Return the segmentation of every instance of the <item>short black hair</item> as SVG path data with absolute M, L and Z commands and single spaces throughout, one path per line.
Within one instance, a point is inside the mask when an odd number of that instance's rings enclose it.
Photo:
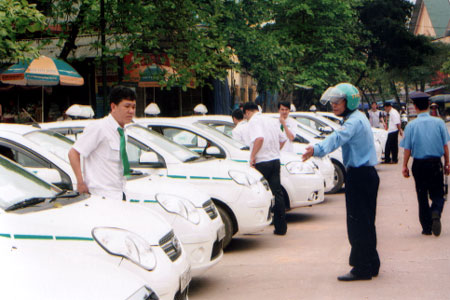
M 419 110 L 425 110 L 429 108 L 429 100 L 425 98 L 414 98 L 416 99 L 412 99 L 414 104 L 415 105 L 416 105 Z
M 257 104 L 253 102 L 246 102 L 243 107 L 243 113 L 245 114 L 247 110 L 252 111 L 259 111 Z
M 242 110 L 240 109 L 235 109 L 234 111 L 233 109 L 232 116 L 232 117 L 238 120 L 243 120 L 244 116 Z
M 117 105 L 123 100 L 130 100 L 135 101 L 136 99 L 136 95 L 135 91 L 128 87 L 122 85 L 118 85 L 114 87 L 113 88 L 109 95 L 109 99 L 111 103 L 113 103 Z
M 290 102 L 288 101 L 279 101 L 278 104 L 278 108 L 279 110 L 281 106 L 282 106 L 286 107 L 290 109 Z
M 389 102 L 385 102 L 387 103 L 384 103 L 384 107 L 391 107 L 392 105 L 393 104 Z

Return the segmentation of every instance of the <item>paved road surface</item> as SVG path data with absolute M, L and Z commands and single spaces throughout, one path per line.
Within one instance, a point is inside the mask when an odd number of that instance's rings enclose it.
M 260 234 L 243 236 L 233 240 L 220 263 L 201 277 L 193 280 L 191 284 L 190 299 L 199 300 L 244 299 L 248 300 L 277 299 L 346 299 L 409 299 L 430 299 L 437 300 L 450 298 L 450 208 L 444 208 L 442 233 L 440 237 L 421 235 L 413 178 L 405 179 L 401 176 L 401 163 L 397 165 L 378 165 L 377 169 L 381 180 L 378 198 L 377 220 L 378 248 L 381 260 L 381 267 L 379 276 L 370 281 L 348 282 L 338 282 L 336 277 L 349 271 L 348 258 L 350 248 L 346 234 L 344 194 L 327 195 L 324 203 L 316 206 L 297 209 L 288 214 L 288 234 L 283 237 L 274 236 L 270 227 Z

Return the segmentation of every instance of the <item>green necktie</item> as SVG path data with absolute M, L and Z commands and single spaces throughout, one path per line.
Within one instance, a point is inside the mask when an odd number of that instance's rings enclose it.
M 119 133 L 120 137 L 120 155 L 124 170 L 123 175 L 126 176 L 130 175 L 130 167 L 126 150 L 126 142 L 123 128 L 119 127 L 117 129 Z

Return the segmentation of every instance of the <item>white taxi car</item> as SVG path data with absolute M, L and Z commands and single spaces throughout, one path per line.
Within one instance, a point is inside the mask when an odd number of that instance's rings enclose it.
M 128 136 L 127 151 L 132 169 L 139 169 L 151 174 L 163 176 L 173 180 L 175 187 L 178 183 L 187 182 L 191 183 L 212 197 L 225 226 L 224 248 L 228 245 L 233 235 L 259 232 L 271 223 L 271 214 L 270 210 L 272 199 L 272 194 L 267 183 L 259 172 L 249 166 L 227 160 L 205 159 L 196 153 L 165 138 L 161 135 L 137 124 L 129 124 L 126 131 Z M 67 134 L 76 137 L 92 120 L 83 120 L 40 124 L 42 128 L 51 129 L 63 134 Z
M 317 157 L 313 157 L 306 162 L 308 164 L 317 169 L 324 178 L 325 182 L 325 192 L 334 193 L 340 190 L 339 179 L 336 174 L 334 166 L 328 155 L 321 158 Z M 232 137 L 232 130 L 235 126 L 230 115 L 200 115 L 197 116 L 188 117 L 201 123 L 211 126 L 230 137 Z M 301 155 L 305 152 L 306 146 L 305 144 L 295 146 L 297 151 L 296 154 Z
M 46 249 L 52 253 L 72 253 L 77 256 L 90 257 L 95 260 L 117 266 L 134 274 L 150 285 L 162 299 L 186 299 L 190 276 L 190 266 L 184 250 L 169 224 L 159 215 L 145 208 L 136 207 L 117 201 L 108 201 L 95 196 L 79 195 L 75 192 L 65 192 L 53 185 L 47 183 L 10 160 L 0 156 L 0 239 L 8 239 L 16 249 Z
M 250 154 L 248 150 L 245 146 L 213 128 L 198 122 L 192 117 L 183 117 L 179 118 L 159 118 L 137 119 L 136 122 L 147 126 L 154 131 L 158 131 L 174 141 L 194 150 L 202 149 L 201 151 L 207 154 L 215 154 L 219 157 L 238 162 L 247 167 Z M 282 188 L 285 198 L 287 208 L 290 209 L 297 207 L 313 205 L 324 201 L 324 180 L 322 175 L 315 172 L 315 170 L 307 164 L 300 161 L 297 155 L 286 153 L 282 153 L 280 159 L 282 166 L 280 170 L 280 177 Z
M 99 260 L 91 256 L 82 256 L 68 249 L 63 252 L 56 252 L 46 247 L 21 247 L 15 246 L 15 242 L 5 238 L 0 238 L 0 264 L 2 268 L 0 279 L 2 286 L 0 290 L 0 299 L 32 299 L 41 300 L 54 299 L 77 300 L 81 299 L 86 300 L 108 299 L 115 300 L 156 300 L 160 299 L 144 280 L 133 273 L 115 264 Z
M 220 261 L 223 255 L 222 244 L 225 233 L 225 229 L 217 210 L 209 196 L 186 184 L 180 184 L 177 191 L 173 191 L 172 185 L 158 176 L 151 177 L 139 175 L 129 177 L 127 184 L 128 203 L 135 205 L 141 204 L 162 215 L 171 225 L 185 248 L 192 267 L 192 276 L 198 276 Z M 19 163 L 43 179 L 70 191 L 76 185 L 76 179 L 69 163 L 67 154 L 73 142 L 61 135 L 50 131 L 45 131 L 31 126 L 11 124 L 0 124 L 0 153 L 8 154 L 10 158 Z

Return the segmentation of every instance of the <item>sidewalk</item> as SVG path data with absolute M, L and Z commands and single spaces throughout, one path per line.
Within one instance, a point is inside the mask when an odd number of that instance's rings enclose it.
M 401 157 L 398 165 L 377 165 L 380 178 L 377 215 L 378 249 L 381 261 L 380 276 L 369 281 L 349 282 L 338 282 L 336 277 L 348 272 L 350 268 L 347 263 L 350 249 L 346 235 L 344 194 L 327 195 L 324 203 L 316 206 L 297 209 L 288 214 L 288 234 L 284 237 L 273 236 L 271 227 L 258 235 L 242 236 L 233 240 L 221 263 L 191 283 L 190 298 L 194 300 L 247 299 L 356 299 L 432 299 L 437 300 L 450 298 L 450 208 L 444 208 L 442 219 L 442 232 L 440 237 L 421 235 L 413 177 L 406 179 L 401 176 Z

